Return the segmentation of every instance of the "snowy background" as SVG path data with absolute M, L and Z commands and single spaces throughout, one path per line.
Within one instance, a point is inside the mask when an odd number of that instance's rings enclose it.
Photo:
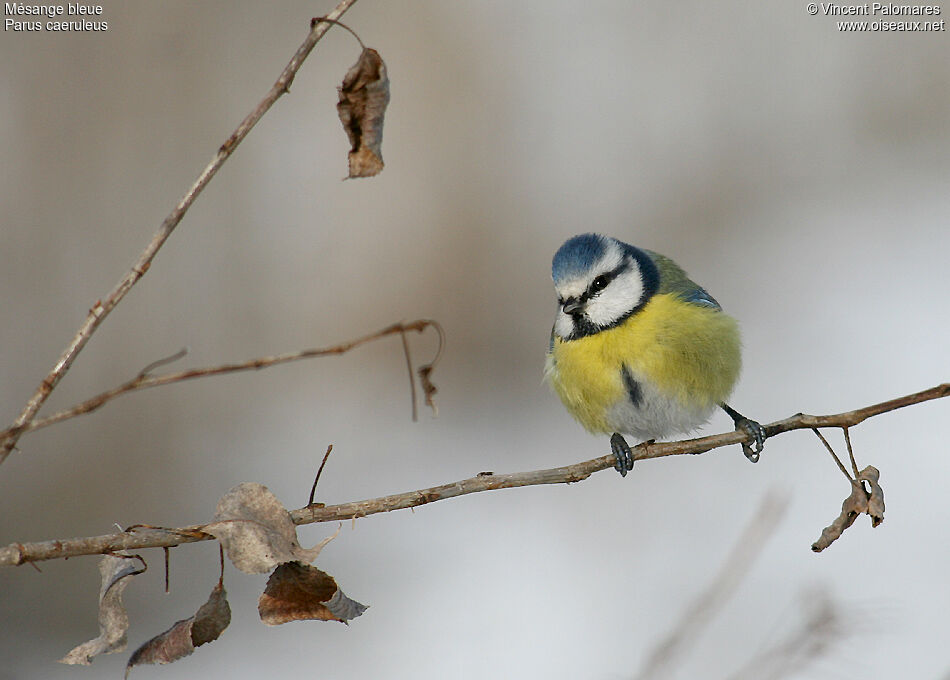
M 539 378 L 555 306 L 549 276 L 550 256 L 569 235 L 595 229 L 672 256 L 742 322 L 745 368 L 732 405 L 764 423 L 794 414 L 841 412 L 947 381 L 950 325 L 950 40 L 947 33 L 839 33 L 834 17 L 808 15 L 804 2 L 362 2 L 344 18 L 386 61 L 392 81 L 381 177 L 343 182 L 348 144 L 335 113 L 336 87 L 359 53 L 353 37 L 334 29 L 312 54 L 293 84 L 197 201 L 144 278 L 101 327 L 43 411 L 48 414 L 132 377 L 149 362 L 189 346 L 181 369 L 336 343 L 404 319 L 432 317 L 444 324 L 449 342 L 437 373 L 439 416 L 410 421 L 408 386 L 398 337 L 338 357 L 155 389 L 123 398 L 86 417 L 26 436 L 0 471 L 0 544 L 105 533 L 133 523 L 179 526 L 210 519 L 217 498 L 238 481 L 264 482 L 289 508 L 302 506 L 327 443 L 336 445 L 317 496 L 329 504 L 417 489 L 474 475 L 552 467 L 606 454 L 609 446 L 574 423 Z M 821 556 L 809 547 L 838 511 L 848 485 L 813 434 L 799 431 L 769 441 L 759 465 L 749 465 L 738 448 L 644 463 L 625 479 L 607 470 L 578 485 L 491 492 L 347 523 L 317 562 L 370 610 L 351 624 L 295 623 L 270 629 L 257 622 L 256 599 L 266 579 L 227 570 L 234 622 L 220 640 L 173 666 L 136 668 L 133 677 L 237 679 L 261 676 L 348 678 L 629 678 L 717 570 L 765 494 L 777 489 L 792 499 L 786 517 L 734 597 L 680 663 L 678 677 L 723 678 L 795 631 L 808 604 L 824 592 L 837 603 L 849 635 L 795 678 L 945 678 L 950 671 L 947 413 L 950 402 L 939 400 L 873 419 L 851 431 L 859 463 L 880 467 L 889 511 L 873 532 L 866 517 Z M 105 2 L 106 33 L 4 33 L 0 38 L 0 415 L 10 423 L 97 300 L 109 291 L 222 142 L 269 88 L 326 4 L 297 2 Z M 0 570 L 0 679 L 120 677 L 127 653 L 98 658 L 90 670 L 55 664 L 71 647 L 96 635 L 97 559 L 87 557 Z M 217 580 L 217 547 L 207 542 L 171 552 L 171 595 L 163 594 L 162 551 L 145 551 L 151 569 L 127 588 L 131 649 L 196 610 Z M 301 527 L 301 542 L 311 546 L 337 527 Z M 426 361 L 435 346 L 430 337 L 412 339 L 417 361 Z M 703 432 L 732 428 L 720 413 Z

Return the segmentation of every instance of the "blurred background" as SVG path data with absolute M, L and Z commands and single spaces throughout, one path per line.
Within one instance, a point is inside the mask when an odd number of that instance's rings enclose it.
M 211 519 L 217 498 L 241 480 L 265 483 L 289 508 L 302 506 L 327 444 L 335 446 L 316 495 L 331 504 L 452 482 L 485 471 L 522 471 L 571 463 L 608 453 L 608 440 L 587 435 L 540 380 L 555 305 L 548 272 L 553 251 L 574 233 L 595 230 L 671 255 L 741 321 L 745 371 L 731 403 L 764 424 L 793 414 L 843 412 L 948 380 L 950 196 L 950 43 L 947 33 L 839 33 L 833 17 L 808 15 L 805 2 L 363 2 L 343 18 L 386 60 L 393 86 L 383 146 L 386 170 L 375 179 L 344 182 L 348 144 L 335 112 L 336 88 L 360 51 L 352 36 L 333 29 L 306 62 L 292 86 L 198 199 L 143 280 L 104 323 L 41 413 L 53 412 L 130 378 L 152 361 L 189 347 L 180 369 L 341 342 L 398 321 L 430 316 L 443 324 L 449 340 L 437 373 L 439 414 L 411 422 L 406 370 L 398 337 L 336 357 L 154 389 L 124 397 L 97 412 L 23 437 L 18 450 L 0 469 L 0 544 L 99 534 L 134 523 L 179 526 Z M 352 597 L 372 607 L 349 626 L 312 622 L 268 628 L 257 621 L 256 599 L 267 579 L 226 570 L 234 622 L 220 640 L 172 666 L 136 668 L 135 677 L 236 679 L 262 676 L 629 678 L 716 572 L 764 496 L 775 489 L 791 499 L 785 520 L 721 614 L 681 659 L 677 677 L 723 678 L 797 631 L 809 603 L 832 597 L 844 631 L 814 663 L 787 678 L 945 678 L 950 669 L 946 612 L 950 607 L 946 425 L 950 404 L 944 399 L 874 418 L 851 431 L 859 464 L 880 467 L 888 507 L 885 524 L 872 531 L 866 516 L 820 556 L 809 547 L 838 512 L 849 486 L 813 434 L 799 431 L 769 441 L 759 465 L 749 465 L 738 448 L 641 464 L 625 480 L 607 470 L 580 484 L 485 493 L 347 523 L 317 561 Z M 0 306 L 0 415 L 9 424 L 53 364 L 95 301 L 110 290 L 233 128 L 260 100 L 329 2 L 116 2 L 105 0 L 106 33 L 15 33 L 0 35 Z M 132 649 L 197 610 L 217 580 L 217 546 L 207 542 L 171 551 L 171 594 L 164 595 L 161 550 L 143 552 L 152 568 L 124 591 L 131 620 L 129 652 L 98 658 L 89 671 L 55 663 L 72 647 L 97 635 L 98 560 L 87 557 L 0 570 L 0 679 L 118 677 Z M 410 338 L 416 362 L 429 361 L 436 343 L 428 336 Z M 301 527 L 300 542 L 311 546 L 337 527 Z M 718 414 L 703 433 L 732 429 Z M 826 434 L 843 451 L 840 432 Z

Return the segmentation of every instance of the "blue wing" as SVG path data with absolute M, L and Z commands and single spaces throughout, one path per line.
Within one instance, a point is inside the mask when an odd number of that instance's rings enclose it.
M 684 301 L 704 307 L 707 307 L 722 311 L 721 305 L 703 288 L 698 286 L 691 291 L 684 291 L 681 295 Z
M 676 295 L 685 301 L 692 304 L 721 311 L 722 307 L 714 297 L 688 277 L 685 271 L 670 259 L 660 254 L 647 250 L 646 252 L 656 264 L 660 274 L 660 285 L 657 292 Z

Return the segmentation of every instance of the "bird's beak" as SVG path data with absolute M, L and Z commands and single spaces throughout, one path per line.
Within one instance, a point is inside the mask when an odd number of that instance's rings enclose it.
M 565 303 L 562 307 L 563 311 L 567 314 L 572 315 L 579 311 L 583 310 L 584 304 L 578 301 L 570 301 Z

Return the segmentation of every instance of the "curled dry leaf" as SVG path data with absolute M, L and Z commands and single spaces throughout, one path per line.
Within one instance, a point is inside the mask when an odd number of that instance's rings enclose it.
M 60 660 L 61 663 L 89 665 L 94 657 L 101 654 L 118 652 L 124 650 L 127 644 L 126 633 L 130 623 L 122 601 L 122 592 L 131 580 L 130 577 L 144 572 L 144 562 L 139 558 L 105 555 L 99 562 L 101 581 L 98 616 L 100 631 L 99 636 L 76 647 Z M 140 560 L 141 565 L 135 561 Z
M 428 364 L 421 366 L 418 370 L 418 374 L 423 387 L 426 405 L 432 410 L 434 416 L 438 416 L 438 409 L 434 399 L 438 389 L 431 379 L 431 375 L 440 359 L 445 345 L 445 334 L 443 329 L 439 323 L 431 320 L 426 320 L 419 330 L 429 327 L 433 328 L 438 334 L 438 346 L 436 354 L 432 361 Z
M 378 52 L 370 48 L 364 48 L 357 62 L 348 71 L 339 90 L 338 114 L 350 141 L 351 149 L 348 155 L 349 165 L 349 178 L 370 177 L 379 173 L 383 168 L 381 149 L 385 111 L 390 99 L 389 81 L 385 65 Z
M 213 523 L 203 527 L 204 531 L 215 536 L 221 543 L 233 564 L 244 573 L 264 573 L 283 563 L 297 560 L 309 563 L 314 560 L 325 545 L 339 533 L 325 539 L 312 549 L 303 549 L 297 540 L 296 530 L 289 513 L 269 490 L 261 484 L 246 482 L 233 487 L 218 502 Z
M 871 518 L 872 526 L 876 527 L 883 522 L 885 508 L 883 490 L 879 483 L 880 473 L 874 466 L 867 466 L 859 474 L 858 479 L 867 482 L 871 490 L 868 500 L 868 507 L 867 512 Z
M 823 530 L 819 539 L 812 546 L 813 551 L 820 552 L 829 546 L 842 535 L 843 531 L 852 525 L 858 515 L 867 510 L 867 495 L 860 482 L 852 482 L 852 491 L 842 504 L 839 516 L 827 527 Z
M 418 373 L 422 384 L 425 397 L 425 403 L 432 411 L 434 416 L 438 416 L 438 409 L 434 399 L 438 389 L 432 382 L 430 377 L 434 367 L 431 364 L 423 366 L 418 369 Z
M 276 625 L 299 620 L 334 620 L 346 623 L 351 619 L 360 616 L 368 607 L 344 595 L 331 576 L 312 566 L 298 562 L 291 562 L 278 566 L 270 577 L 264 591 L 259 600 L 259 614 L 262 622 L 268 625 Z
M 126 678 L 133 666 L 145 664 L 167 664 L 189 655 L 200 645 L 216 640 L 229 624 L 231 619 L 231 612 L 223 585 L 220 581 L 213 590 L 209 598 L 192 617 L 175 623 L 170 629 L 147 641 L 134 652 L 127 663 L 126 670 Z
M 812 546 L 813 551 L 820 552 L 829 546 L 843 534 L 844 530 L 853 524 L 858 515 L 866 513 L 870 516 L 873 528 L 877 526 L 884 520 L 884 500 L 883 491 L 879 483 L 880 473 L 874 466 L 867 466 L 859 474 L 856 480 L 852 482 L 852 491 L 842 504 L 841 513 L 831 524 L 823 530 L 820 537 Z M 866 481 L 871 490 L 869 493 L 863 485 Z

